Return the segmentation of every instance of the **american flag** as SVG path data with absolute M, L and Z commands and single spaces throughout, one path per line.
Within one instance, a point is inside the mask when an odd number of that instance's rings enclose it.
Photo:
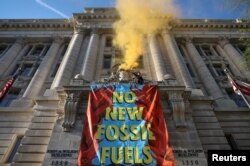
M 20 67 L 19 67 L 16 73 L 17 74 L 15 74 L 9 79 L 1 90 L 0 93 L 0 101 L 2 101 L 2 100 L 8 92 L 13 84 L 18 75 L 22 72 L 22 68 Z
M 231 75 L 228 75 L 228 79 L 229 79 L 231 85 L 232 85 L 234 92 L 240 95 L 241 95 L 241 93 L 245 95 L 250 96 L 250 84 L 247 83 L 239 80 L 233 79 L 229 76 Z
M 5 85 L 0 92 L 0 102 L 2 100 L 9 90 L 14 82 L 14 77 L 10 79 L 9 79 Z

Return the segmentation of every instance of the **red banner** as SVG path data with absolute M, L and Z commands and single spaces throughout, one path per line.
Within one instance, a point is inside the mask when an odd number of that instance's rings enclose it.
M 157 87 L 152 85 L 143 85 L 119 84 L 110 86 L 97 84 L 99 85 L 91 85 L 92 90 L 89 95 L 88 107 L 86 115 L 79 154 L 78 157 L 78 166 L 93 165 L 113 165 L 115 164 L 130 165 L 138 164 L 143 165 L 156 165 L 173 166 L 175 165 L 173 153 L 169 145 L 167 130 L 164 115 L 161 106 Z

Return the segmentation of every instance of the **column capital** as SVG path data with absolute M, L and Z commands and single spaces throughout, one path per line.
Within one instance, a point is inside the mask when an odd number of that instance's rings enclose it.
M 53 43 L 54 42 L 60 44 L 62 44 L 64 42 L 64 38 L 59 36 L 58 36 L 54 37 Z
M 99 29 L 95 28 L 93 30 L 92 28 L 91 35 L 94 34 L 99 35 L 100 32 Z
M 224 48 L 224 46 L 230 43 L 229 40 L 229 38 L 225 36 L 221 36 L 221 38 L 220 36 L 218 42 L 221 47 Z
M 16 39 L 15 43 L 17 43 L 21 45 L 25 45 L 23 44 L 26 43 L 26 40 L 25 40 L 21 37 L 20 37 Z
M 83 34 L 86 30 L 80 27 L 75 27 L 74 32 L 74 34 Z
M 183 44 L 189 44 L 193 43 L 193 37 L 191 36 L 184 36 L 181 42 Z

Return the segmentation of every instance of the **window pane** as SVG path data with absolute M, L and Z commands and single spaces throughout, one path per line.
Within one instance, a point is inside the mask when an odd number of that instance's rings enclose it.
M 106 39 L 105 46 L 108 47 L 112 47 L 112 37 L 107 37 Z
M 243 107 L 247 107 L 247 105 L 244 100 L 241 96 L 237 94 L 232 91 L 229 91 L 227 92 L 229 97 L 233 100 L 234 100 L 234 102 L 238 105 L 236 106 Z
M 111 55 L 104 55 L 103 66 L 104 69 L 110 69 L 111 65 Z
M 24 76 L 29 76 L 30 73 L 32 69 L 32 66 L 30 65 L 25 65 L 22 70 L 22 73 L 19 75 Z
M 1 100 L 0 105 L 1 107 L 5 107 L 9 106 L 12 102 L 13 100 L 17 99 L 17 98 L 19 94 L 20 90 L 11 90 L 13 91 L 9 91 L 3 99 Z

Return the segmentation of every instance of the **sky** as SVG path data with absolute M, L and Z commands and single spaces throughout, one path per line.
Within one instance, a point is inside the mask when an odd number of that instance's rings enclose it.
M 30 19 L 35 18 L 39 19 L 46 18 L 71 18 L 73 13 L 79 13 L 83 12 L 84 8 L 89 7 L 114 7 L 116 0 L 0 0 L 0 19 Z M 181 11 L 179 18 L 208 19 L 232 19 L 241 18 L 241 12 L 239 11 L 231 10 L 226 7 L 225 0 L 173 0 L 178 7 Z

